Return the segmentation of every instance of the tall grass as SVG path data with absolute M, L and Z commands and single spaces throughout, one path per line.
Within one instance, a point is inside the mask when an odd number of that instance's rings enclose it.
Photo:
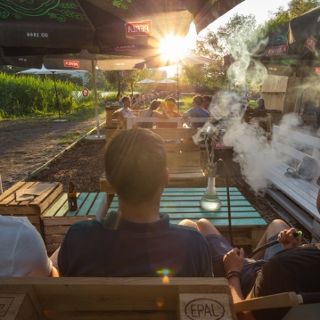
M 56 99 L 54 84 L 53 80 L 46 78 L 41 78 L 30 76 L 19 76 L 0 73 L 0 118 L 5 118 L 27 116 L 43 114 L 54 114 L 58 112 L 58 105 Z M 77 85 L 67 82 L 56 81 L 60 111 L 63 113 L 68 113 L 75 109 L 77 105 L 72 95 L 72 91 L 77 90 Z

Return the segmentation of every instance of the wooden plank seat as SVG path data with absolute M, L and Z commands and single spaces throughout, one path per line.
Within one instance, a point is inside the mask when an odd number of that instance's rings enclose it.
M 193 319 L 192 314 L 198 319 L 211 319 L 236 320 L 235 315 L 232 309 L 231 299 L 226 279 L 220 278 L 181 278 L 156 277 L 152 278 L 29 278 L 2 278 L 0 286 L 0 299 L 1 303 L 0 320 L 16 320 L 20 319 L 37 320 L 53 320 L 76 319 L 105 320 L 109 319 L 116 320 L 132 320 L 155 319 L 164 320 L 179 319 L 184 320 Z M 205 317 L 204 307 L 208 309 Z
M 36 227 L 38 231 L 42 233 L 41 222 L 40 216 L 61 194 L 63 190 L 62 184 L 57 182 L 50 183 L 44 182 L 33 182 L 19 181 L 0 195 L 0 214 L 3 215 L 24 216 L 28 217 L 29 221 Z
M 188 126 L 192 126 L 193 123 L 205 123 L 211 119 L 210 117 L 187 117 L 189 118 L 182 117 L 178 117 L 166 119 L 159 118 L 153 117 L 143 117 L 137 116 L 135 117 L 130 117 L 126 119 L 126 128 L 129 129 L 139 126 L 139 123 L 152 123 L 154 127 L 157 127 L 157 123 L 164 124 L 168 124 L 169 128 L 171 128 L 171 126 L 175 126 L 177 128 L 182 128 L 183 124 L 187 124 Z
M 316 207 L 316 201 L 319 188 L 316 182 L 318 176 L 315 176 L 310 182 L 300 178 L 295 178 L 285 175 L 288 168 L 295 169 L 305 156 L 311 157 L 316 160 L 320 168 L 319 152 L 320 148 L 320 138 L 297 132 L 285 132 L 290 138 L 291 144 L 289 145 L 281 139 L 279 127 L 274 126 L 273 131 L 273 135 L 278 135 L 276 141 L 273 145 L 279 156 L 280 161 L 267 171 L 267 177 L 272 187 L 267 192 L 272 197 L 283 207 L 316 238 L 320 239 L 320 215 Z
M 283 320 L 295 320 L 305 318 L 309 320 L 318 319 L 320 304 L 318 303 L 303 305 L 303 295 L 299 295 L 293 292 L 287 292 L 246 300 L 233 304 L 226 278 L 170 278 L 166 277 L 141 278 L 2 278 L 0 285 L 0 320 L 19 320 L 23 319 L 34 320 L 82 320 L 86 319 L 95 320 L 121 319 L 126 320 L 142 320 L 146 319 L 163 320 L 179 319 L 184 320 L 199 320 L 212 319 L 231 320 L 242 319 L 235 314 L 244 311 L 290 307 L 292 308 Z

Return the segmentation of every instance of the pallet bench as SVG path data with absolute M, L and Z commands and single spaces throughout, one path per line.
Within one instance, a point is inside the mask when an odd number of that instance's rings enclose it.
M 286 320 L 300 319 L 304 317 L 311 320 L 318 319 L 320 304 L 306 305 L 301 305 L 301 298 L 293 292 L 282 293 L 243 301 L 233 304 L 226 278 L 180 278 L 156 277 L 154 278 L 2 278 L 0 285 L 0 320 L 19 320 L 23 319 L 34 320 L 78 320 L 82 319 L 99 320 L 144 320 L 149 319 L 160 320 L 203 320 L 210 319 L 233 320 L 238 319 L 236 313 L 244 311 L 285 307 L 293 307 L 286 316 Z
M 294 168 L 306 156 L 311 157 L 317 161 L 320 169 L 320 160 L 319 156 L 320 146 L 320 138 L 315 137 L 295 131 L 286 132 L 286 137 L 281 136 L 280 127 L 274 126 L 273 130 L 274 140 L 273 145 L 279 157 L 286 160 L 281 161 L 270 169 L 267 174 L 267 178 L 271 185 L 267 192 L 271 197 L 275 200 L 300 223 L 312 234 L 315 239 L 320 239 L 320 215 L 316 207 L 316 201 L 319 187 L 316 183 L 318 176 L 315 176 L 312 181 L 307 181 L 302 179 L 285 176 L 285 173 L 289 167 Z M 291 143 L 287 143 L 288 136 Z
M 130 117 L 126 118 L 126 129 L 130 129 L 137 126 L 139 127 L 140 122 L 141 123 L 152 123 L 156 128 L 158 123 L 159 124 L 161 125 L 166 124 L 171 128 L 171 126 L 178 128 L 182 128 L 183 124 L 187 124 L 191 127 L 193 123 L 205 123 L 211 119 L 210 117 L 177 117 L 173 118 L 165 119 L 154 117 L 142 117 L 139 116 L 135 117 Z
M 113 320 L 122 319 L 132 320 L 157 319 L 171 320 L 175 319 L 188 320 L 192 314 L 196 315 L 202 313 L 201 319 L 205 320 L 203 306 L 207 306 L 207 312 L 214 312 L 217 317 L 210 319 L 235 320 L 235 315 L 232 309 L 231 299 L 226 279 L 220 278 L 169 278 L 165 283 L 161 277 L 156 278 L 50 278 L 36 279 L 20 278 L 2 279 L 0 286 L 0 299 L 1 303 L 0 320 L 10 320 L 27 319 L 31 320 L 50 319 L 58 320 L 67 319 Z

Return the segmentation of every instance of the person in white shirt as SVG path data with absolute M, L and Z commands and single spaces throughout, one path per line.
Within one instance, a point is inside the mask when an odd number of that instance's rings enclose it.
M 48 258 L 44 242 L 40 235 L 26 217 L 0 216 L 0 277 L 35 277 L 58 276 L 58 273 L 52 264 L 51 260 Z
M 126 119 L 129 118 L 134 117 L 133 111 L 131 108 L 131 101 L 130 97 L 126 96 L 124 96 L 121 100 L 122 108 L 119 109 L 114 112 L 113 113 L 113 117 L 118 118 L 121 123 L 122 126 L 125 126 L 126 122 Z

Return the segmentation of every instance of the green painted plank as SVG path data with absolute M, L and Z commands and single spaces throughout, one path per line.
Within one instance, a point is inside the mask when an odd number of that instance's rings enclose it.
M 214 218 L 212 219 L 219 218 L 228 218 L 228 214 L 225 212 L 221 212 L 211 213 L 207 212 L 201 213 L 176 213 L 170 212 L 172 213 L 169 213 L 170 218 L 179 219 L 189 219 Z M 231 215 L 232 218 L 261 218 L 261 215 L 257 212 L 246 213 L 242 212 L 232 212 Z M 165 212 L 160 212 L 163 213 Z
M 202 210 L 199 205 L 198 207 L 180 208 L 161 208 L 161 212 L 168 213 L 173 211 L 173 210 L 178 213 L 198 213 L 202 214 L 206 213 L 210 213 L 210 212 Z M 232 212 L 237 212 L 241 213 L 242 212 L 246 212 L 250 213 L 253 212 L 257 212 L 252 206 L 248 207 L 231 207 Z M 228 210 L 227 206 L 226 206 L 219 209 L 219 212 L 228 212 Z
M 106 198 L 106 193 L 102 192 L 99 192 L 91 208 L 88 213 L 88 215 L 95 216 L 99 209 L 100 209 Z
M 163 196 L 167 197 L 178 196 L 186 197 L 191 196 L 199 196 L 201 197 L 204 193 L 206 191 L 202 191 L 200 192 L 194 192 L 190 193 L 186 192 L 179 192 L 163 193 L 162 196 L 163 198 Z M 230 192 L 230 196 L 244 196 L 239 192 Z M 227 192 L 219 192 L 218 190 L 217 194 L 220 196 L 226 196 L 227 194 Z
M 255 218 L 249 219 L 236 219 L 232 220 L 232 226 L 238 227 L 243 226 L 243 227 L 246 226 L 263 226 L 267 225 L 266 221 L 261 218 Z M 228 219 L 207 219 L 216 226 L 228 226 Z M 173 224 L 177 224 L 182 220 L 178 219 L 170 219 L 170 222 Z M 196 219 L 190 219 L 193 220 L 198 220 Z
M 199 202 L 200 201 L 164 201 L 160 203 L 160 207 L 197 207 L 200 205 Z M 231 207 L 240 206 L 251 206 L 251 204 L 246 200 L 236 200 L 231 202 Z M 227 201 L 222 201 L 222 206 L 227 206 Z
M 53 205 L 46 210 L 42 216 L 43 217 L 54 217 L 55 215 L 64 204 L 67 200 L 67 194 L 65 193 L 63 193 L 60 198 L 55 201 Z
M 76 215 L 77 216 L 86 216 L 88 214 L 89 210 L 92 206 L 96 198 L 97 194 L 96 192 L 93 192 L 89 193 L 87 198 L 83 205 L 80 207 Z
M 161 208 L 160 212 L 164 214 L 166 213 L 170 214 L 170 213 L 186 215 L 193 214 L 198 214 L 203 216 L 205 215 L 212 216 L 212 215 L 217 213 L 217 212 L 213 213 L 214 212 L 203 211 L 200 207 L 197 207 L 193 208 Z M 259 214 L 260 217 L 260 215 L 254 208 L 250 207 L 239 207 L 235 208 L 231 208 L 232 215 L 233 214 L 241 215 L 252 214 Z M 222 207 L 218 212 L 220 214 L 227 214 L 228 212 L 228 208 L 226 207 Z M 114 206 L 109 208 L 112 210 L 117 210 L 118 206 Z
M 200 201 L 201 198 L 203 194 L 199 195 L 179 196 L 162 196 L 161 198 L 161 202 L 166 201 Z M 244 196 L 240 195 L 230 195 L 230 199 L 231 201 L 238 200 L 246 200 L 246 198 Z M 220 200 L 223 201 L 227 201 L 227 195 L 218 195 Z
M 200 200 L 198 201 L 161 201 L 160 206 L 162 208 L 179 208 L 181 207 L 186 208 L 190 208 L 199 207 L 200 205 Z M 253 206 L 246 200 L 234 200 L 236 201 L 231 201 L 231 206 L 232 208 L 237 207 L 246 207 L 250 208 Z M 114 208 L 118 206 L 118 201 L 114 199 L 110 205 L 110 207 Z M 222 201 L 222 207 L 226 207 L 227 205 L 227 201 Z
M 75 216 L 79 213 L 78 212 L 80 209 L 84 204 L 89 194 L 90 193 L 84 192 L 82 194 L 81 192 L 79 196 L 77 196 L 77 205 L 78 209 L 75 211 L 70 211 L 68 210 L 65 215 L 66 216 Z
M 57 212 L 56 211 L 55 217 L 62 217 L 66 215 L 69 211 L 69 205 L 67 200 L 60 208 Z M 77 193 L 77 197 L 81 194 Z M 68 195 L 65 192 L 66 196 Z
M 177 192 L 175 191 L 182 192 L 189 192 L 189 193 L 202 191 L 203 192 L 204 192 L 206 188 L 205 187 L 191 188 L 187 187 L 185 188 L 166 188 L 164 189 L 164 193 Z M 226 191 L 226 187 L 218 187 L 217 190 L 220 191 Z M 229 190 L 232 191 L 240 191 L 235 187 L 230 187 Z

